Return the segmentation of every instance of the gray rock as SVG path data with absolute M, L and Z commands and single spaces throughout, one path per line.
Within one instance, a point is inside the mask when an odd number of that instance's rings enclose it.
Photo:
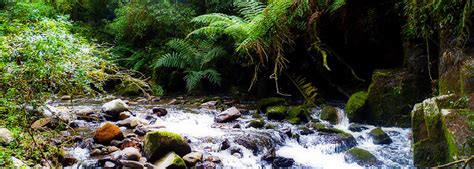
M 135 169 L 142 169 L 144 168 L 144 164 L 141 163 L 136 161 L 126 160 L 120 160 L 120 163 L 125 167 L 129 167 Z
M 241 115 L 240 111 L 235 107 L 232 107 L 220 113 L 216 116 L 214 120 L 218 123 L 224 123 L 232 121 L 240 117 Z
M 188 154 L 183 157 L 183 159 L 185 162 L 187 166 L 191 167 L 197 165 L 195 164 L 202 161 L 203 154 L 199 152 L 192 152 Z
M 126 111 L 128 111 L 130 107 L 122 100 L 120 99 L 116 99 L 114 100 L 113 100 L 104 104 L 102 107 L 102 111 L 113 118 L 118 118 L 119 113 Z
M 0 144 L 8 144 L 14 140 L 14 139 L 11 133 L 8 129 L 4 128 L 0 128 Z
M 128 147 L 124 149 L 120 152 L 122 153 L 122 158 L 126 160 L 128 160 L 139 161 L 141 157 L 141 155 L 138 149 L 137 149 L 133 147 Z

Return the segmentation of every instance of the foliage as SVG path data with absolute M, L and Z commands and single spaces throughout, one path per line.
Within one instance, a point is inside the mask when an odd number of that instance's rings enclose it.
M 312 83 L 306 81 L 308 80 L 302 76 L 293 77 L 295 76 L 291 77 L 289 77 L 292 82 L 296 87 L 300 93 L 304 98 L 307 105 L 311 106 L 315 106 L 316 105 L 317 89 L 318 88 L 314 87 Z
M 173 68 L 177 68 L 183 70 L 186 74 L 184 78 L 186 82 L 186 88 L 190 91 L 196 88 L 201 80 L 206 79 L 213 84 L 220 85 L 221 81 L 221 74 L 214 69 L 212 63 L 217 59 L 222 56 L 226 54 L 226 52 L 222 47 L 216 46 L 211 42 L 207 41 L 203 41 L 198 43 L 187 40 L 177 39 L 173 39 L 166 44 L 175 52 L 165 54 L 158 59 L 156 61 L 154 64 L 155 68 L 166 67 Z

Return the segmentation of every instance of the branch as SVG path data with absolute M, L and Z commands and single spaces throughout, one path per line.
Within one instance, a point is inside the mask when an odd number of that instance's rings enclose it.
M 460 168 L 466 168 L 468 164 L 474 160 L 474 155 L 473 155 L 468 158 L 462 159 L 455 161 L 445 164 L 434 167 L 435 168 L 443 168 L 447 167 L 461 163 L 464 163 L 462 167 Z

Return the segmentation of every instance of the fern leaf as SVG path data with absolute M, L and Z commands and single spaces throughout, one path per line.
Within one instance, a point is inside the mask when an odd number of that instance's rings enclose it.
M 155 63 L 153 67 L 155 68 L 166 67 L 174 68 L 178 68 L 182 69 L 186 67 L 184 61 L 183 63 L 182 55 L 179 53 L 174 52 L 172 53 L 168 53 L 161 56 Z

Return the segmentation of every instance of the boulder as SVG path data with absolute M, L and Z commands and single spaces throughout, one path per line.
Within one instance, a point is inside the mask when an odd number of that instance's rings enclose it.
M 147 120 L 136 117 L 131 117 L 117 122 L 118 127 L 119 126 L 122 126 L 130 128 L 134 128 L 139 125 L 145 125 L 149 123 Z
M 412 139 L 413 145 L 414 163 L 416 166 L 427 167 L 435 166 L 448 163 L 458 159 L 466 158 L 474 154 L 474 111 L 472 110 L 466 109 L 467 106 L 465 98 L 454 95 L 444 95 L 424 100 L 422 103 L 416 104 L 412 112 L 412 130 L 413 134 Z
M 155 132 L 150 132 L 146 134 L 144 141 L 144 152 L 145 156 L 150 162 L 154 162 L 159 159 L 163 157 L 170 152 L 174 152 L 180 156 L 183 156 L 191 152 L 191 148 L 183 137 L 177 134 L 165 131 L 157 131 Z
M 218 114 L 215 118 L 215 122 L 220 123 L 224 123 L 232 121 L 242 116 L 239 110 L 235 107 L 232 107 Z
M 266 111 L 266 115 L 268 119 L 277 120 L 282 120 L 286 118 L 287 116 L 287 107 L 285 106 L 270 106 L 272 107 L 267 107 Z
M 292 160 L 294 159 L 288 158 L 278 156 L 274 158 L 272 162 L 272 166 L 275 168 L 284 168 L 291 167 L 294 163 L 296 161 Z
M 136 169 L 142 169 L 144 168 L 144 164 L 141 163 L 137 161 L 127 160 L 119 160 L 119 161 L 122 165 L 122 166 L 131 168 Z
M 282 98 L 272 97 L 270 98 L 265 98 L 260 100 L 257 106 L 259 110 L 265 112 L 267 109 L 267 107 L 275 106 L 279 106 L 286 105 L 286 100 Z
M 256 120 L 251 120 L 247 125 L 248 128 L 252 127 L 255 128 L 260 128 L 264 127 L 265 123 L 263 119 L 254 119 Z
M 327 105 L 323 107 L 320 114 L 320 119 L 323 120 L 330 122 L 332 124 L 337 124 L 341 120 L 341 116 L 340 118 L 339 115 L 337 108 L 336 108 L 332 106 L 327 106 Z
M 309 122 L 311 119 L 310 111 L 309 110 L 306 106 L 301 105 L 299 106 L 291 107 L 288 112 L 288 117 L 287 117 L 289 122 L 293 124 L 297 124 L 301 122 Z
M 347 116 L 351 122 L 364 122 L 364 118 L 366 115 L 366 108 L 367 92 L 363 91 L 359 91 L 351 95 L 347 103 L 345 108 L 345 112 L 347 115 Z
M 391 144 L 392 142 L 392 141 L 389 135 L 384 132 L 381 128 L 376 128 L 372 130 L 367 134 L 372 138 L 374 144 Z
M 360 132 L 364 130 L 368 129 L 368 128 L 359 124 L 350 124 L 348 129 L 351 131 L 356 132 Z
M 183 159 L 188 167 L 191 167 L 196 165 L 197 163 L 202 161 L 203 155 L 202 153 L 196 152 L 192 152 L 188 154 L 183 157 Z
M 36 120 L 31 126 L 32 129 L 40 129 L 47 126 L 49 123 L 50 125 L 51 119 L 52 118 L 43 118 Z
M 161 159 L 155 163 L 155 168 L 165 169 L 186 169 L 186 165 L 184 160 L 178 155 L 173 152 L 170 152 L 167 154 Z
M 76 117 L 75 114 L 70 111 L 65 107 L 56 107 L 49 105 L 47 105 L 43 107 L 43 115 L 44 117 L 49 118 L 58 119 L 64 122 L 68 123 L 72 121 L 77 118 Z
M 137 148 L 131 147 L 126 147 L 128 148 L 124 148 L 121 152 L 122 154 L 122 158 L 126 160 L 139 161 L 141 157 L 141 153 L 140 152 Z
M 0 145 L 3 144 L 7 144 L 11 143 L 14 139 L 10 131 L 11 130 L 9 130 L 6 128 L 0 128 Z
M 116 139 L 120 140 L 121 139 L 123 138 L 123 134 L 119 127 L 109 122 L 107 122 L 95 131 L 94 138 L 95 141 L 101 143 L 108 143 L 113 140 Z
M 167 115 L 168 111 L 164 108 L 155 107 L 153 108 L 152 109 L 153 114 L 157 115 L 159 117 Z
M 122 120 L 126 119 L 132 116 L 130 112 L 126 111 L 119 113 L 119 119 Z
M 274 143 L 275 144 L 280 144 L 279 140 L 273 139 L 269 133 L 261 132 L 257 132 L 253 133 L 247 133 L 244 135 L 239 136 L 233 141 L 236 143 L 248 149 L 252 150 L 253 153 L 256 154 L 266 149 L 268 150 L 275 147 Z
M 102 106 L 102 111 L 109 117 L 114 119 L 118 119 L 120 113 L 126 111 L 127 111 L 131 108 L 122 100 L 120 99 L 116 99 L 106 103 Z
M 359 165 L 366 167 L 380 165 L 381 163 L 373 154 L 366 150 L 358 148 L 353 148 L 349 150 L 344 154 L 344 158 L 347 163 L 356 163 Z

